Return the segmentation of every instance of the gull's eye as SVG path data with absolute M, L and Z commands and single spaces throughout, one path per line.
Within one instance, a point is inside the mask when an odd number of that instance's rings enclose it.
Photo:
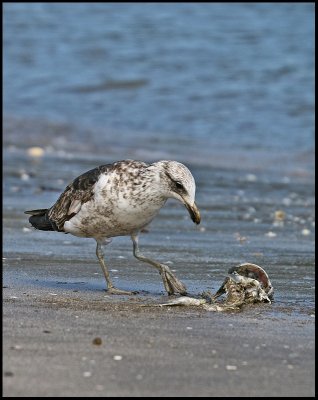
M 177 181 L 175 181 L 175 184 L 178 189 L 184 189 L 183 184 L 181 182 Z

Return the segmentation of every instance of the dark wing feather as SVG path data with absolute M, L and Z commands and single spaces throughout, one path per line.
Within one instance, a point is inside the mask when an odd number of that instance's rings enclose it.
M 101 174 L 109 171 L 113 166 L 113 164 L 107 164 L 95 168 L 84 173 L 78 177 L 70 184 L 66 188 L 55 203 L 48 212 L 48 216 L 51 222 L 54 223 L 59 231 L 64 231 L 63 227 L 65 222 L 70 219 L 79 212 L 81 206 L 92 198 L 94 194 L 93 189 Z
M 39 215 L 41 216 L 45 214 L 47 210 L 48 209 L 39 209 L 35 210 L 32 210 L 24 211 L 25 214 L 34 215 Z
M 38 210 L 33 210 L 25 211 L 25 214 L 28 214 L 32 216 L 29 219 L 29 221 L 34 228 L 41 230 L 49 231 L 53 231 L 56 230 L 54 225 L 53 225 L 49 219 L 47 214 L 48 210 L 46 209 L 36 209 Z

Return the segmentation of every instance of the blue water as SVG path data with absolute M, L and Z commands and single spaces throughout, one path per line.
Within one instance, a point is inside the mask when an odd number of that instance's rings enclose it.
M 145 3 L 4 3 L 4 117 L 33 118 L 95 128 L 101 144 L 112 128 L 121 133 L 110 138 L 115 142 L 145 138 L 157 149 L 179 148 L 186 153 L 196 152 L 205 156 L 225 149 L 234 152 L 293 153 L 313 151 L 314 143 L 314 4 L 288 3 Z M 78 135 L 78 140 L 88 140 Z

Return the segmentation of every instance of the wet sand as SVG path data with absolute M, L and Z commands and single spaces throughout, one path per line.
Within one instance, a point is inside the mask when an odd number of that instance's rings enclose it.
M 156 270 L 133 259 L 130 238 L 116 238 L 106 249 L 106 256 L 114 282 L 122 289 L 140 290 L 136 296 L 108 296 L 104 290 L 105 282 L 96 258 L 94 241 L 52 232 L 39 232 L 31 229 L 23 210 L 51 206 L 68 182 L 82 172 L 100 163 L 101 156 L 82 157 L 82 153 L 66 153 L 43 142 L 45 153 L 43 159 L 32 159 L 27 155 L 26 148 L 35 144 L 29 136 L 23 149 L 8 142 L 5 148 L 4 200 L 3 301 L 3 352 L 4 396 L 104 396 L 225 396 L 314 396 L 314 246 L 313 183 L 310 171 L 294 169 L 281 176 L 259 166 L 254 169 L 213 167 L 194 164 L 189 166 L 197 180 L 198 191 L 197 202 L 202 212 L 202 224 L 197 227 L 190 220 L 186 210 L 175 202 L 169 202 L 150 226 L 149 232 L 141 234 L 140 245 L 144 253 L 167 264 L 186 285 L 190 294 L 198 295 L 204 290 L 217 290 L 229 268 L 241 262 L 252 262 L 266 268 L 275 290 L 274 303 L 247 307 L 240 312 L 215 313 L 192 307 L 151 307 L 167 300 L 160 277 Z M 277 209 L 285 212 L 283 221 L 274 220 Z M 113 153 L 104 155 L 104 163 L 114 160 Z M 101 344 L 93 344 L 95 338 L 101 338 Z
M 314 324 L 311 310 L 305 308 L 296 314 L 292 307 L 266 304 L 246 308 L 242 311 L 221 313 L 208 312 L 196 307 L 151 307 L 168 298 L 157 290 L 162 286 L 158 275 L 153 289 L 135 296 L 109 296 L 103 291 L 101 275 L 87 282 L 87 265 L 63 260 L 33 259 L 25 257 L 23 261 L 10 259 L 5 269 L 4 310 L 4 396 L 82 396 L 91 397 L 196 396 L 294 396 L 301 397 L 314 395 Z M 124 269 L 131 281 L 121 280 L 121 287 L 133 288 L 142 287 L 145 281 L 138 270 L 133 274 L 124 265 Z M 99 345 L 92 344 L 97 337 L 103 342 Z M 122 263 L 117 262 L 115 266 L 122 269 Z

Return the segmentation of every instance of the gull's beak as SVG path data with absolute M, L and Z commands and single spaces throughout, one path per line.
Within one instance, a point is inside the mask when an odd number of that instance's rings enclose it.
M 200 212 L 199 211 L 194 201 L 193 205 L 188 204 L 190 203 L 184 202 L 185 206 L 187 209 L 193 222 L 194 222 L 197 224 L 199 224 L 201 220 Z

